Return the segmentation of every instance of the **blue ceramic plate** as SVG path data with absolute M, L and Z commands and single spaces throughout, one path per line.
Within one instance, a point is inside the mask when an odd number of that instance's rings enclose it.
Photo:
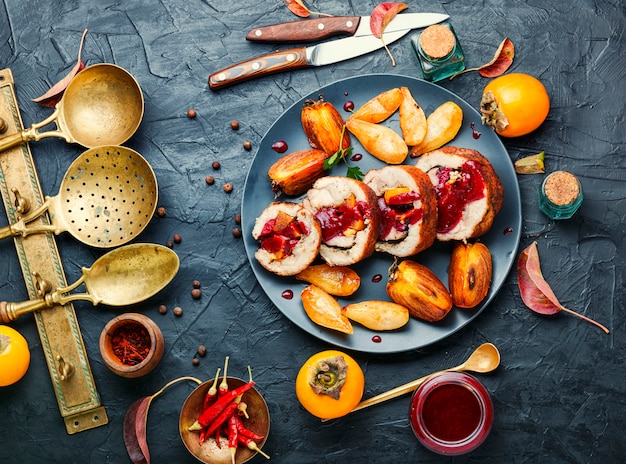
M 302 329 L 320 339 L 338 347 L 368 353 L 390 353 L 414 350 L 444 339 L 464 327 L 485 309 L 502 286 L 515 260 L 521 232 L 521 207 L 519 187 L 513 165 L 503 144 L 492 130 L 482 126 L 479 113 L 458 96 L 437 85 L 411 77 L 386 74 L 374 74 L 350 78 L 336 82 L 313 92 L 291 106 L 269 129 L 260 144 L 247 176 L 242 201 L 242 228 L 247 255 L 258 281 L 269 298 L 285 316 Z M 427 115 L 445 101 L 454 101 L 462 108 L 464 115 L 462 128 L 450 145 L 475 149 L 489 159 L 503 183 L 505 192 L 503 206 L 489 232 L 480 239 L 491 251 L 493 263 L 493 277 L 489 294 L 481 305 L 473 309 L 454 308 L 441 322 L 429 323 L 412 318 L 404 328 L 390 332 L 375 332 L 354 323 L 354 334 L 347 335 L 315 325 L 306 315 L 299 297 L 306 284 L 293 278 L 280 277 L 265 270 L 253 257 L 258 245 L 251 234 L 256 218 L 275 198 L 266 172 L 281 155 L 270 148 L 274 142 L 282 140 L 288 144 L 288 152 L 310 148 L 300 122 L 300 113 L 305 100 L 316 99 L 321 95 L 335 106 L 345 118 L 350 115 L 342 110 L 344 103 L 350 99 L 357 108 L 383 91 L 406 85 Z M 376 299 L 389 300 L 385 288 L 389 268 L 394 260 L 389 254 L 377 253 L 353 266 L 361 278 L 361 287 L 352 297 L 339 299 L 340 304 Z M 448 278 L 447 273 L 452 245 L 448 243 L 436 243 L 431 248 L 411 258 L 429 267 L 447 286 Z M 385 165 L 365 151 L 356 139 L 352 137 L 354 152 L 363 154 L 362 160 L 350 164 L 360 166 L 363 173 Z M 399 131 L 398 112 L 383 124 Z M 345 165 L 341 164 L 331 170 L 332 175 L 345 175 Z M 290 301 L 282 296 L 285 290 L 293 290 L 294 297 Z M 481 133 L 479 138 L 473 137 L 472 122 Z M 283 197 L 279 200 L 299 202 L 300 197 Z M 383 277 L 381 281 L 373 282 L 376 275 Z M 407 157 L 406 163 L 413 163 L 414 159 Z

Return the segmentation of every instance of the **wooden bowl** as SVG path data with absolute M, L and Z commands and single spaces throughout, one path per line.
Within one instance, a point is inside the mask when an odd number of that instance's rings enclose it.
M 105 364 L 111 371 L 120 376 L 130 378 L 134 378 L 146 375 L 154 369 L 159 363 L 162 358 L 164 349 L 164 337 L 159 327 L 153 320 L 142 314 L 136 313 L 125 313 L 114 318 L 106 324 L 100 335 L 99 345 L 102 358 Z M 139 326 L 144 328 L 149 336 L 150 344 L 149 351 L 142 361 L 134 365 L 126 364 L 114 353 L 114 349 L 112 345 L 112 341 L 118 331 L 125 328 L 130 328 L 134 326 Z
M 228 447 L 227 437 L 221 432 L 219 448 L 214 437 L 209 437 L 200 445 L 199 440 L 200 432 L 187 430 L 201 415 L 205 395 L 213 383 L 212 379 L 197 387 L 188 397 L 184 403 L 180 415 L 179 428 L 182 441 L 190 453 L 201 462 L 207 464 L 231 464 L 231 457 Z M 242 417 L 243 422 L 248 429 L 264 438 L 256 443 L 260 450 L 263 446 L 269 433 L 270 425 L 269 409 L 262 395 L 254 387 L 243 394 L 242 400 L 247 406 L 248 419 Z M 239 444 L 236 452 L 235 459 L 236 464 L 245 463 L 255 456 L 257 452 Z M 248 382 L 238 378 L 227 377 L 229 389 L 234 389 Z

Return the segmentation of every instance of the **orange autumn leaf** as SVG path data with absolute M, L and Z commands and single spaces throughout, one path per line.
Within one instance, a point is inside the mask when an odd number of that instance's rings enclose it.
M 306 18 L 313 14 L 313 15 L 326 16 L 330 16 L 332 15 L 312 11 L 307 8 L 303 0 L 285 0 L 285 3 L 289 10 L 296 15 L 303 18 Z
M 46 93 L 39 97 L 31 100 L 34 102 L 38 103 L 42 106 L 49 107 L 53 107 L 58 103 L 67 87 L 76 74 L 85 68 L 85 64 L 81 58 L 83 44 L 88 30 L 85 28 L 80 43 L 77 62 L 67 75 L 53 86 Z
M 370 18 L 370 29 L 373 35 L 379 39 L 383 40 L 383 44 L 392 61 L 392 66 L 395 66 L 395 61 L 385 42 L 384 44 L 383 35 L 384 31 L 387 26 L 395 17 L 398 13 L 408 8 L 407 4 L 400 2 L 382 2 L 372 12 Z
M 514 46 L 512 42 L 509 38 L 505 38 L 499 46 L 492 60 L 488 63 L 477 68 L 467 69 L 451 77 L 451 79 L 457 75 L 472 71 L 478 71 L 481 76 L 488 78 L 493 78 L 502 75 L 512 64 L 514 57 Z

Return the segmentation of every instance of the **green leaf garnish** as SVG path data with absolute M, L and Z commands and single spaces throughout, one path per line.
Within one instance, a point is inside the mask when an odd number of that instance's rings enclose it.
M 338 150 L 332 155 L 324 161 L 324 170 L 329 170 L 331 169 L 342 161 L 345 163 L 348 168 L 347 170 L 346 177 L 347 177 L 359 180 L 363 179 L 364 175 L 358 166 L 350 166 L 347 159 L 352 155 L 353 149 L 352 145 L 344 149 L 340 146 Z M 343 136 L 345 132 L 346 126 L 344 125 L 342 129 L 340 140 L 343 141 Z

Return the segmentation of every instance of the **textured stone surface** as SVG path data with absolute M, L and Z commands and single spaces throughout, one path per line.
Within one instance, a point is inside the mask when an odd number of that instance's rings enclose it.
M 181 259 L 181 270 L 168 290 L 138 308 L 158 322 L 165 335 L 166 349 L 162 364 L 150 375 L 136 380 L 115 377 L 103 364 L 98 351 L 99 332 L 118 310 L 77 302 L 75 306 L 98 389 L 109 416 L 109 425 L 68 436 L 58 410 L 33 318 L 26 316 L 12 324 L 28 338 L 33 355 L 29 372 L 17 385 L 0 389 L 0 462 L 65 462 L 128 463 L 122 436 L 122 420 L 130 403 L 161 388 L 167 382 L 184 374 L 208 379 L 230 354 L 230 374 L 244 376 L 249 364 L 273 415 L 271 433 L 265 449 L 276 463 L 344 462 L 450 462 L 421 448 L 414 437 L 407 420 L 408 396 L 324 425 L 300 408 L 294 395 L 294 377 L 306 357 L 329 346 L 295 327 L 264 295 L 248 264 L 242 240 L 232 236 L 248 166 L 265 131 L 294 101 L 322 86 L 344 77 L 374 72 L 386 72 L 417 76 L 418 68 L 407 37 L 390 46 L 398 63 L 394 69 L 384 51 L 325 67 L 275 75 L 211 93 L 206 80 L 210 72 L 281 46 L 246 42 L 243 37 L 252 26 L 297 19 L 279 1 L 205 1 L 189 0 L 117 2 L 6 0 L 0 4 L 0 68 L 11 68 L 25 126 L 44 119 L 51 111 L 32 102 L 72 68 L 83 29 L 89 28 L 82 57 L 88 63 L 113 62 L 129 70 L 140 81 L 145 97 L 145 115 L 140 129 L 127 144 L 146 156 L 159 180 L 160 204 L 168 209 L 165 217 L 155 217 L 140 239 L 163 244 L 179 233 L 183 241 L 173 246 Z M 612 331 L 609 335 L 570 316 L 541 317 L 523 307 L 513 271 L 494 302 L 470 325 L 441 343 L 413 352 L 385 356 L 354 354 L 366 373 L 366 398 L 438 369 L 459 364 L 475 346 L 487 340 L 499 346 L 503 364 L 494 374 L 479 377 L 492 394 L 496 417 L 491 435 L 478 450 L 453 462 L 576 463 L 618 463 L 626 454 L 622 433 L 626 428 L 624 368 L 625 323 L 624 288 L 626 185 L 624 122 L 624 5 L 616 0 L 533 1 L 487 0 L 480 2 L 409 2 L 409 11 L 447 12 L 461 41 L 470 67 L 488 62 L 502 39 L 508 36 L 517 48 L 512 70 L 540 77 L 552 97 L 549 118 L 533 135 L 503 141 L 512 159 L 545 150 L 547 172 L 565 168 L 580 177 L 586 199 L 573 220 L 550 222 L 537 208 L 536 190 L 542 176 L 519 176 L 523 205 L 522 249 L 537 239 L 544 275 L 564 305 L 606 324 Z M 178 412 L 193 385 L 179 384 L 153 402 L 148 419 L 148 438 L 153 462 L 196 463 L 185 449 L 178 434 Z M 45 193 L 56 193 L 65 170 L 83 148 L 50 139 L 30 144 Z M 27 295 L 12 242 L 1 242 L 0 295 L 7 301 L 22 301 Z M 101 254 L 64 235 L 56 238 L 69 282 Z M 474 72 L 440 84 L 477 107 L 486 80 Z M 378 2 L 333 2 L 308 2 L 312 8 L 333 14 L 368 14 Z M 200 343 L 209 351 L 196 367 L 191 362 Z M 202 298 L 190 297 L 194 278 L 202 283 Z M 172 310 L 177 305 L 185 309 L 182 317 L 174 317 Z M 221 188 L 227 181 L 235 187 L 228 195 Z M 170 310 L 162 316 L 156 308 L 165 303 Z M 195 120 L 186 116 L 190 107 L 198 111 Z M 206 175 L 215 175 L 215 185 L 205 184 Z M 241 124 L 237 132 L 229 127 L 234 118 Z M 252 151 L 242 149 L 244 140 L 252 141 Z M 217 172 L 210 165 L 215 159 L 222 164 Z M 6 225 L 6 214 L 0 214 L 0 225 Z

